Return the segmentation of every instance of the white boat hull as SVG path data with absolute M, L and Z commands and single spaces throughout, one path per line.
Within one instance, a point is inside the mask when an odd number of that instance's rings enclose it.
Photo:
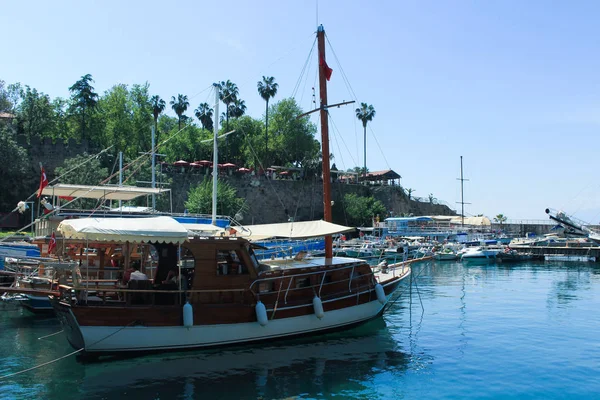
M 146 351 L 197 348 L 228 345 L 309 334 L 346 327 L 368 321 L 381 313 L 385 305 L 376 300 L 364 304 L 326 312 L 321 320 L 315 314 L 271 320 L 263 327 L 257 322 L 230 324 L 222 324 L 186 327 L 182 326 L 156 327 L 134 326 L 123 327 L 113 326 L 77 326 L 79 333 L 73 324 L 77 324 L 73 315 L 69 309 L 56 310 L 64 326 L 67 318 L 71 329 L 66 329 L 69 340 L 74 347 L 84 348 L 87 353 L 106 353 L 136 351 Z M 391 295 L 387 295 L 388 301 Z

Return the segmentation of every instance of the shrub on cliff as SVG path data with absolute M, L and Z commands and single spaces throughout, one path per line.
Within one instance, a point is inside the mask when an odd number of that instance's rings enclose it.
M 188 199 L 185 203 L 185 207 L 190 213 L 199 214 L 211 214 L 212 210 L 212 179 L 206 179 L 200 184 L 190 189 L 188 193 Z M 217 214 L 227 216 L 235 216 L 236 213 L 242 212 L 246 201 L 242 198 L 238 198 L 236 189 L 227 183 L 222 181 L 218 181 L 217 190 Z

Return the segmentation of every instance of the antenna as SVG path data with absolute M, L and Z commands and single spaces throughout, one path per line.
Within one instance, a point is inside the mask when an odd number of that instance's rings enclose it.
M 463 176 L 463 156 L 460 156 L 461 174 L 460 178 L 456 179 L 461 181 L 461 201 L 456 203 L 462 204 L 461 205 L 461 228 L 464 228 L 464 205 L 467 204 L 472 204 L 470 203 L 465 203 L 464 200 L 464 181 L 468 181 L 468 179 L 464 179 Z

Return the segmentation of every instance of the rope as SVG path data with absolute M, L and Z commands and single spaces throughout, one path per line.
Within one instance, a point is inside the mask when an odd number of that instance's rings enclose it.
M 37 340 L 41 340 L 55 335 L 59 334 L 63 332 L 63 330 L 59 330 L 61 331 L 55 332 L 55 333 L 44 336 L 37 338 Z
M 82 348 L 62 356 L 58 358 L 21 371 L 2 376 L 0 376 L 0 380 L 1 380 L 28 372 L 56 362 L 81 352 L 85 350 L 85 348 Z M 132 321 L 132 322 L 123 327 L 118 330 L 95 342 L 91 344 L 88 348 L 90 348 L 95 345 L 118 333 L 124 329 L 136 323 L 138 321 Z M 38 340 L 47 337 L 60 333 L 62 330 L 61 331 L 44 337 L 38 338 Z
M 27 372 L 31 371 L 56 362 L 85 350 L 82 348 L 53 360 L 49 361 L 33 367 L 20 371 L 6 375 L 2 376 L 0 376 L 0 380 L 1 380 Z

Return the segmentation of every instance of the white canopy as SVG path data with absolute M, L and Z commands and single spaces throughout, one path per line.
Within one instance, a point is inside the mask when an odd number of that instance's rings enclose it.
M 212 235 L 217 234 L 221 232 L 225 232 L 225 229 L 211 224 L 206 224 L 186 223 L 180 224 L 189 231 L 193 233 L 206 233 Z
M 93 241 L 142 242 L 184 243 L 188 238 L 188 231 L 184 226 L 171 217 L 159 216 L 160 217 L 138 218 L 86 218 L 65 220 L 60 223 L 57 230 L 66 238 L 89 240 Z
M 284 223 L 257 225 L 252 225 L 231 227 L 237 231 L 237 235 L 252 240 L 257 240 L 278 237 L 294 239 L 301 239 L 313 237 L 318 237 L 346 232 L 354 230 L 354 228 L 344 226 L 331 223 L 321 220 L 317 221 L 291 222 Z
M 159 194 L 169 191 L 171 189 L 150 188 L 146 188 L 130 186 L 96 186 L 82 185 L 60 184 L 45 187 L 42 192 L 43 195 L 54 196 L 95 199 L 118 200 L 131 200 L 144 195 Z

